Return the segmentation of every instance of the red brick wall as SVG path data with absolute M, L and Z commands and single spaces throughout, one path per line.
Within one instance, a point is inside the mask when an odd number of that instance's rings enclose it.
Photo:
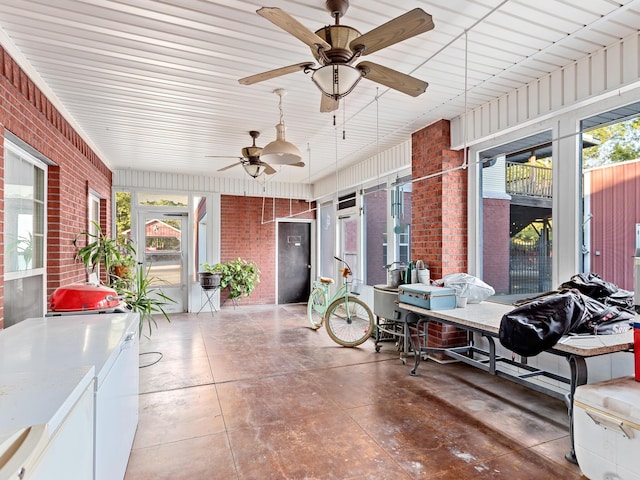
M 436 279 L 448 274 L 467 271 L 467 169 L 439 174 L 438 173 L 461 165 L 464 153 L 450 150 L 450 129 L 448 120 L 441 120 L 428 126 L 412 135 L 412 178 L 415 179 L 431 175 L 435 176 L 413 183 L 412 204 L 412 259 L 421 259 L 429 265 L 431 278 Z
M 509 225 L 510 221 L 510 201 L 506 199 L 498 199 L 484 198 L 483 203 L 483 252 L 483 280 L 494 288 L 497 293 L 509 293 L 509 273 L 510 251 Z
M 276 218 L 283 218 L 302 212 L 307 212 L 293 217 L 297 219 L 315 218 L 315 210 L 306 211 L 315 208 L 315 204 L 300 200 L 278 199 L 265 199 L 263 207 L 263 197 L 245 197 L 222 195 L 221 200 L 221 247 L 220 258 L 222 262 L 239 258 L 256 263 L 260 272 L 260 281 L 249 297 L 242 297 L 240 301 L 244 305 L 267 304 L 276 304 L 275 284 L 276 280 Z M 225 292 L 221 292 L 221 302 L 225 301 Z
M 413 183 L 412 206 L 412 259 L 421 259 L 429 265 L 431 278 L 438 279 L 449 273 L 467 272 L 467 169 L 438 174 L 444 171 L 461 165 L 464 153 L 450 150 L 450 123 L 444 119 L 428 126 L 412 135 L 412 178 L 416 179 L 431 175 L 435 176 Z M 433 347 L 448 347 L 466 344 L 466 334 L 462 330 L 435 322 L 429 322 L 429 345 Z
M 9 131 L 41 153 L 56 164 L 48 169 L 47 283 L 47 296 L 60 285 L 85 280 L 84 266 L 74 260 L 75 251 L 72 242 L 77 233 L 87 229 L 88 219 L 87 195 L 90 188 L 106 199 L 110 199 L 112 173 L 81 138 L 7 53 L 0 47 L 0 130 L 0 134 Z M 0 153 L 0 223 L 4 226 L 4 148 Z M 109 232 L 110 200 L 103 202 L 102 228 Z M 0 280 L 0 328 L 4 318 L 4 268 Z M 0 241 L 4 242 L 4 227 L 0 233 Z

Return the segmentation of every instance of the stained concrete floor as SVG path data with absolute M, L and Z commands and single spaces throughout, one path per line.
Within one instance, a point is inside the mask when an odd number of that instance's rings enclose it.
M 315 331 L 308 328 L 305 305 L 226 307 L 213 315 L 208 313 L 172 315 L 170 325 L 161 318 L 150 339 L 141 339 L 141 352 L 162 352 L 161 361 L 140 369 L 140 418 L 125 480 L 158 479 L 256 480 L 273 479 L 452 479 L 503 479 L 516 480 L 583 479 L 577 466 L 563 459 L 570 446 L 567 411 L 563 402 L 459 363 L 444 364 L 428 361 L 421 365 L 418 376 L 409 376 L 410 364 L 403 365 L 393 342 L 385 343 L 377 354 L 372 341 L 352 350 L 332 343 L 324 328 Z M 160 356 L 153 353 L 140 355 L 141 365 L 150 364 Z

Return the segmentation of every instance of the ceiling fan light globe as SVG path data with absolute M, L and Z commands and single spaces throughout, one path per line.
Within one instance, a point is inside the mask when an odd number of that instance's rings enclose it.
M 326 65 L 314 71 L 312 76 L 312 80 L 322 93 L 337 100 L 349 94 L 358 83 L 362 77 L 361 71 L 349 65 Z
M 260 158 L 267 163 L 278 165 L 287 165 L 299 162 L 302 157 L 300 150 L 293 144 L 285 140 L 284 136 L 285 128 L 284 124 L 281 123 L 276 125 L 277 139 L 264 146 Z
M 251 177 L 256 178 L 261 175 L 264 171 L 265 170 L 265 166 L 261 164 L 249 163 L 248 162 L 243 164 L 243 166 L 247 174 L 249 174 Z

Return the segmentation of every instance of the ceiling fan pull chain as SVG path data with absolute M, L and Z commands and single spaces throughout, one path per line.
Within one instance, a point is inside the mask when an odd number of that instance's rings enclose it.
M 343 99 L 342 101 L 343 113 L 343 129 L 342 134 L 343 140 L 346 140 L 346 99 Z

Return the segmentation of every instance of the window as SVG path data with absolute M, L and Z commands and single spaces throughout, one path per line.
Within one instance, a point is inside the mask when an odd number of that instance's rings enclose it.
M 394 224 L 393 226 L 395 245 L 395 250 L 394 261 L 399 261 L 408 265 L 412 260 L 411 257 L 411 207 L 412 185 L 409 177 L 398 178 L 392 185 L 391 196 L 391 215 Z
M 88 198 L 89 221 L 88 230 L 91 234 L 96 235 L 97 231 L 96 224 L 100 226 L 100 199 L 98 195 L 91 191 Z
M 46 165 L 5 139 L 5 190 L 4 194 L 5 206 L 5 244 L 4 248 L 5 268 L 5 328 L 29 317 L 43 315 L 45 307 L 45 279 L 46 175 Z
M 335 208 L 333 202 L 328 202 L 320 205 L 320 218 L 319 222 L 320 226 L 320 264 L 319 275 L 333 278 L 335 274 L 335 270 L 334 266 L 335 262 L 334 257 L 335 253 L 336 232 L 335 221 L 336 223 L 335 212 Z
M 387 263 L 387 237 L 388 211 L 387 207 L 388 195 L 384 184 L 366 190 L 363 198 L 364 216 L 364 246 L 365 250 L 364 254 L 365 262 L 364 268 L 365 282 L 368 285 L 386 284 L 386 271 L 385 266 Z
M 583 120 L 581 126 L 583 133 L 582 168 L 582 207 L 583 211 L 582 254 L 582 267 L 584 272 L 592 272 L 626 290 L 634 290 L 633 257 L 639 244 L 640 209 L 637 204 L 640 196 L 640 104 L 633 104 Z
M 496 297 L 504 296 L 509 303 L 515 298 L 532 296 L 552 289 L 552 153 L 551 132 L 545 132 L 481 153 L 481 157 L 487 160 L 481 169 L 482 181 L 482 223 L 483 239 L 482 262 L 482 278 L 496 290 Z

